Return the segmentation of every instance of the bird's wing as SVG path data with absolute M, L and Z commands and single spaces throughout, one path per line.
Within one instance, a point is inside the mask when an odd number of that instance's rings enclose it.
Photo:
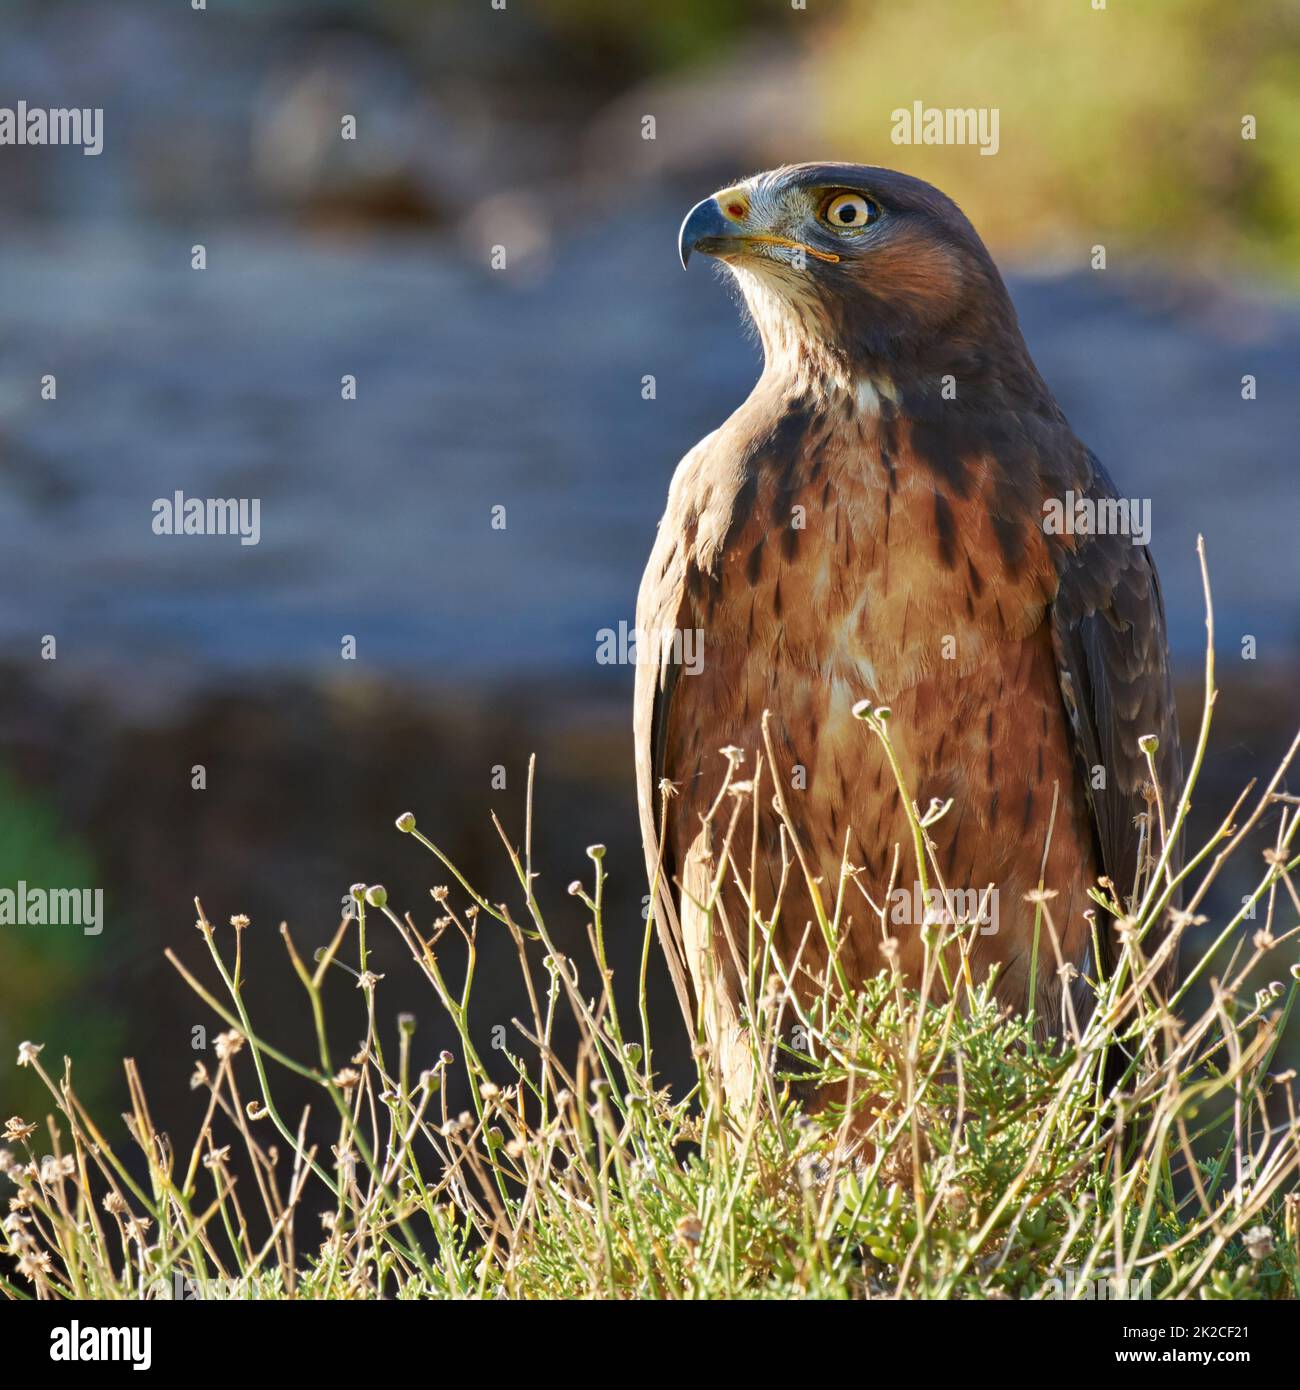
M 659 843 L 664 807 L 659 783 L 665 774 L 665 737 L 680 669 L 667 644 L 654 640 L 656 635 L 680 631 L 689 626 L 687 620 L 685 527 L 675 505 L 677 490 L 674 486 L 642 581 L 637 601 L 637 656 L 633 723 L 639 817 L 651 891 L 651 910 L 687 1027 L 693 1034 L 695 1014 L 688 978 L 682 932 L 673 892 L 680 868 L 674 861 L 671 842 Z M 679 477 L 707 440 L 684 459 L 678 470 Z
M 1075 535 L 1073 547 L 1053 546 L 1059 585 L 1051 610 L 1052 634 L 1058 672 L 1084 786 L 1089 796 L 1101 862 L 1122 899 L 1131 896 L 1138 864 L 1139 836 L 1133 820 L 1149 808 L 1141 789 L 1152 777 L 1138 740 L 1149 733 L 1159 740 L 1154 760 L 1167 820 L 1171 819 L 1182 788 L 1182 763 L 1169 666 L 1163 600 L 1156 571 L 1147 548 L 1120 534 Z M 1098 461 L 1089 454 L 1091 477 L 1085 495 L 1095 499 L 1115 496 L 1113 485 Z M 1095 786 L 1097 768 L 1104 769 L 1104 785 Z M 1110 932 L 1101 932 L 1103 951 L 1113 938 Z

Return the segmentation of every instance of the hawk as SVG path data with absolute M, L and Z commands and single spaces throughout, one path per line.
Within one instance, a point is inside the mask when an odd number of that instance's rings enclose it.
M 658 927 L 688 1020 L 699 1000 L 729 1090 L 750 1076 L 740 984 L 746 960 L 749 883 L 719 870 L 720 794 L 763 762 L 769 779 L 737 858 L 759 864 L 753 909 L 767 921 L 781 897 L 774 947 L 805 982 L 820 978 L 828 953 L 799 864 L 782 884 L 782 830 L 769 798 L 776 783 L 808 869 L 830 910 L 846 859 L 873 904 L 916 876 L 904 806 L 883 746 L 853 713 L 862 699 L 890 708 L 889 733 L 903 781 L 917 806 L 952 802 L 928 831 L 944 885 L 997 893 L 996 929 L 975 934 L 969 960 L 976 981 L 993 969 L 1000 1001 L 1028 1007 L 1035 908 L 1024 899 L 1044 882 L 1063 957 L 1085 976 L 1096 972 L 1088 892 L 1102 874 L 1130 894 L 1143 850 L 1135 819 L 1151 809 L 1153 790 L 1142 735 L 1156 735 L 1155 772 L 1168 808 L 1180 794 L 1181 768 L 1159 578 L 1139 538 L 1086 520 L 1124 516 L 1107 471 L 1077 438 L 1030 357 L 999 271 L 970 222 L 947 196 L 919 179 L 882 168 L 833 163 L 796 165 L 757 175 L 697 203 L 680 227 L 680 260 L 705 253 L 729 269 L 761 341 L 765 366 L 748 399 L 679 463 L 640 590 L 634 726 L 639 810 Z M 866 979 L 885 965 L 881 917 L 856 893 L 843 919 L 838 960 L 850 981 Z M 1065 985 L 1044 932 L 1033 998 L 1047 1029 L 1061 1027 Z M 925 952 L 918 921 L 892 932 L 891 954 L 914 983 Z M 1104 958 L 1116 948 L 1105 913 L 1096 924 Z M 1049 525 L 1063 514 L 1084 524 Z

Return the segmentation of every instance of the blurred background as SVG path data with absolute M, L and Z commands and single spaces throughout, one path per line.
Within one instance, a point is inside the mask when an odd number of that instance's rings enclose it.
M 527 758 L 539 760 L 534 852 L 541 898 L 561 942 L 580 950 L 586 925 L 564 890 L 596 840 L 610 847 L 610 939 L 617 978 L 633 988 L 643 922 L 630 738 L 631 668 L 597 664 L 597 632 L 632 622 L 636 587 L 676 460 L 746 396 L 759 362 L 726 291 L 676 262 L 676 228 L 689 205 L 734 177 L 785 161 L 838 158 L 897 166 L 937 182 L 966 208 L 1006 271 L 1032 351 L 1075 426 L 1130 496 L 1150 498 L 1188 743 L 1195 733 L 1205 630 L 1194 537 L 1206 534 L 1216 598 L 1223 695 L 1195 831 L 1216 823 L 1245 779 L 1269 770 L 1299 722 L 1300 611 L 1295 444 L 1300 414 L 1300 5 L 1259 0 L 1247 11 L 1212 0 L 1069 1 L 673 0 L 615 7 L 604 0 L 303 0 L 213 0 L 208 11 L 132 0 L 3 0 L 0 105 L 103 107 L 104 151 L 0 147 L 0 886 L 102 887 L 104 931 L 0 926 L 0 1114 L 40 1118 L 49 1102 L 11 1062 L 21 1038 L 73 1056 L 82 1097 L 110 1115 L 123 1108 L 120 1056 L 137 1058 L 159 1115 L 186 1133 L 196 1024 L 221 1029 L 161 958 L 167 945 L 208 979 L 192 898 L 218 923 L 245 912 L 248 994 L 270 1040 L 306 1056 L 309 1017 L 275 929 L 286 920 L 304 952 L 327 941 L 350 883 L 378 881 L 427 928 L 445 871 L 392 825 L 406 809 L 490 897 L 519 900 L 489 812 L 521 841 Z M 153 534 L 151 504 L 175 493 L 261 499 L 261 543 Z M 998 108 L 1000 151 L 891 144 L 892 110 L 913 104 Z M 376 934 L 382 1012 L 415 1011 L 419 1067 L 450 1042 L 399 943 Z M 519 1011 L 512 949 L 485 925 L 478 1020 L 484 1032 Z M 362 1036 L 361 998 L 340 975 L 333 1015 L 339 1056 Z M 673 1072 L 676 1012 L 660 978 L 661 1060 Z M 1212 906 L 1221 913 L 1247 886 L 1229 875 Z

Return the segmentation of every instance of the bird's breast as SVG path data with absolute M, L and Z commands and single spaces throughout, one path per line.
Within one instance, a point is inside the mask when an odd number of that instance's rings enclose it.
M 836 413 L 802 408 L 775 417 L 750 444 L 720 434 L 681 479 L 672 534 L 686 621 L 703 656 L 697 673 L 677 678 L 664 737 L 664 773 L 680 790 L 673 804 L 676 862 L 685 863 L 722 786 L 725 747 L 742 749 L 747 776 L 760 759 L 781 785 L 802 844 L 828 884 L 834 883 L 844 854 L 880 888 L 909 832 L 894 774 L 879 742 L 851 712 L 862 698 L 892 707 L 891 738 L 911 799 L 949 801 L 953 810 L 933 832 L 948 882 L 980 888 L 995 881 L 1015 905 L 1036 882 L 1046 825 L 1059 787 L 1063 825 L 1082 815 L 1045 615 L 1054 582 L 1033 499 L 1013 494 L 1007 474 L 976 453 L 938 469 L 905 420 L 858 409 Z M 761 852 L 778 866 L 782 857 L 775 822 L 765 814 L 759 831 Z M 1061 881 L 1083 882 L 1087 866 L 1076 860 L 1060 866 Z
M 888 702 L 938 670 L 957 677 L 980 666 L 995 645 L 1022 637 L 1040 625 L 1053 582 L 1045 547 L 1031 527 L 1011 562 L 1003 534 L 1006 484 L 989 461 L 971 459 L 960 489 L 917 458 L 907 423 L 858 400 L 820 411 L 797 410 L 799 429 L 774 427 L 721 484 L 711 479 L 694 528 L 695 543 L 687 560 L 686 588 L 693 624 L 699 629 L 706 655 L 729 667 L 739 660 L 855 690 L 856 697 Z

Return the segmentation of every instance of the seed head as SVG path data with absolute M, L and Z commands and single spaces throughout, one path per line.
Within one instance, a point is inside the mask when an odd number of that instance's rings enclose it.
M 1268 1258 L 1274 1251 L 1274 1240 L 1272 1230 L 1266 1225 L 1259 1225 L 1245 1232 L 1242 1238 L 1248 1254 L 1253 1262 L 1259 1263 Z

